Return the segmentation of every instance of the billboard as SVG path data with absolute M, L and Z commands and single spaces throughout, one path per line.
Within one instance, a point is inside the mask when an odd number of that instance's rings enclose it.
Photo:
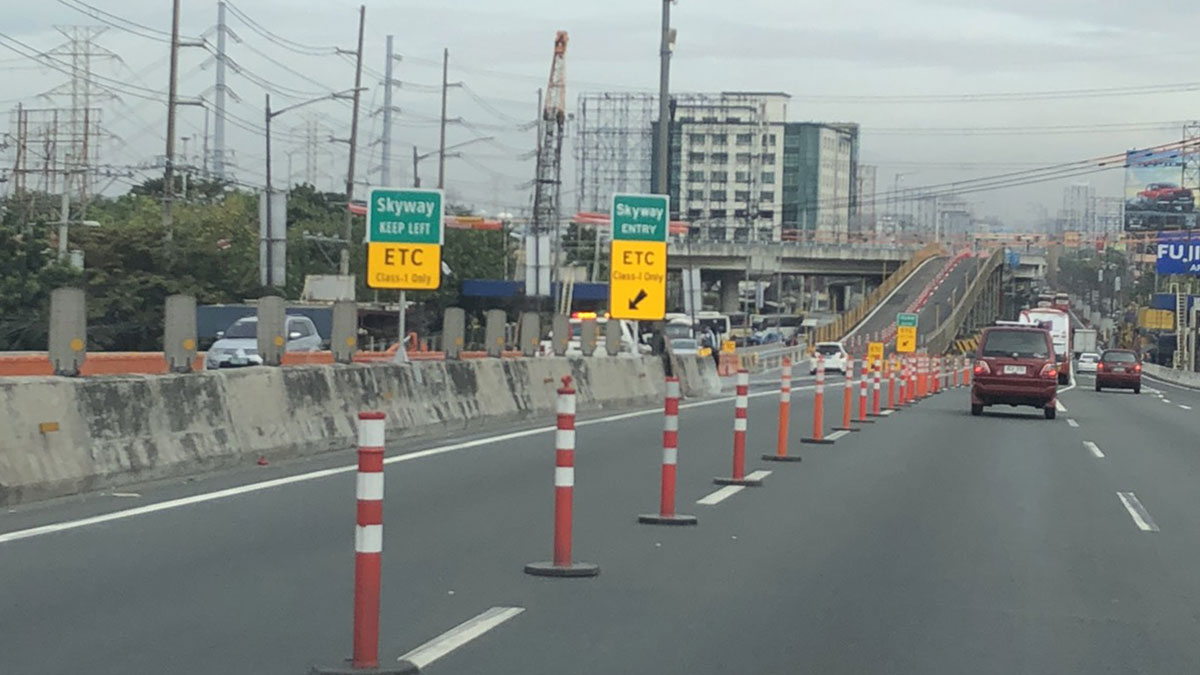
M 1190 237 L 1194 233 L 1189 232 L 1159 237 L 1156 247 L 1156 270 L 1159 275 L 1200 275 L 1200 233 L 1196 233 L 1196 238 Z
M 1126 153 L 1125 172 L 1125 207 L 1124 230 L 1137 231 L 1193 228 L 1196 223 L 1196 191 L 1180 185 L 1183 173 L 1184 149 L 1169 149 L 1131 150 Z

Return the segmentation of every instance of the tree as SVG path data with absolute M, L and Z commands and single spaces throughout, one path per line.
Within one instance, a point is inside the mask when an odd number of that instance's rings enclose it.
M 0 350 L 45 350 L 47 342 L 50 293 L 56 288 L 78 283 L 78 273 L 57 260 L 56 248 L 51 239 L 52 227 L 44 224 L 58 218 L 49 205 L 55 199 L 45 194 L 23 194 L 6 200 L 0 222 Z

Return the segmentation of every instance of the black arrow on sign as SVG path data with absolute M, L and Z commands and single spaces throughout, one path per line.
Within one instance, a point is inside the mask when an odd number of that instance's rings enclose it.
M 631 310 L 637 310 L 639 303 L 647 297 L 647 293 L 644 289 L 640 289 L 636 297 L 630 300 L 627 307 Z

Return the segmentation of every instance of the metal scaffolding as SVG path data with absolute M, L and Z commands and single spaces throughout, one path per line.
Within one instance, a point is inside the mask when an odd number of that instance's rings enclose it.
M 650 193 L 653 156 L 654 125 L 657 119 L 657 96 L 652 93 L 583 93 L 579 98 L 576 125 L 575 155 L 578 181 L 577 206 L 578 211 L 608 211 L 613 193 Z

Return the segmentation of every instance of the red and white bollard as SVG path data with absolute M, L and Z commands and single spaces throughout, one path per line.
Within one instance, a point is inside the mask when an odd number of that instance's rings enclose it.
M 872 405 L 871 416 L 876 417 L 882 416 L 881 411 L 881 373 L 883 365 L 882 360 L 880 362 L 873 364 L 873 380 Z
M 788 447 L 790 420 L 790 412 L 792 365 L 790 357 L 784 356 L 782 362 L 779 407 L 779 415 L 776 452 L 762 455 L 762 459 L 769 461 L 786 462 L 799 462 L 802 458 L 798 455 L 789 454 Z
M 813 426 L 813 433 L 811 437 L 802 438 L 800 442 L 811 444 L 831 444 L 835 441 L 825 438 L 823 429 L 825 373 L 823 357 L 818 353 L 817 360 L 814 399 Z
M 861 424 L 869 424 L 874 422 L 867 418 L 868 409 L 869 405 L 868 400 L 868 384 L 871 369 L 868 361 L 864 359 L 861 363 L 858 416 L 857 422 Z
M 941 387 L 941 362 L 940 358 L 933 358 L 932 363 L 933 374 L 932 381 L 932 393 L 936 394 L 940 393 Z
M 574 481 L 576 392 L 572 385 L 570 376 L 563 376 L 561 386 L 557 391 L 557 428 L 555 436 L 556 450 L 556 464 L 554 476 L 554 527 L 553 560 L 549 562 L 538 562 L 527 564 L 523 570 L 532 575 L 558 577 L 576 577 L 595 576 L 599 574 L 599 567 L 594 564 L 572 561 L 573 496 Z
M 680 391 L 680 382 L 678 377 L 667 377 L 664 411 L 663 447 L 661 480 L 660 513 L 639 515 L 638 521 L 645 524 L 692 525 L 697 523 L 697 516 L 675 513 L 676 493 L 676 478 L 678 439 L 678 422 Z
M 381 588 L 382 526 L 384 488 L 385 414 L 381 412 L 360 412 L 358 416 L 358 468 L 356 488 L 355 569 L 353 623 L 353 643 L 352 666 L 356 669 L 378 668 L 379 623 Z
M 886 410 L 893 411 L 896 409 L 896 365 L 894 361 L 887 361 L 888 377 L 888 400 Z
M 762 479 L 748 479 L 745 474 L 745 459 L 746 437 L 748 426 L 748 391 L 749 381 L 748 370 L 741 369 L 737 372 L 735 405 L 732 476 L 727 478 L 714 478 L 714 484 L 725 485 L 762 486 Z
M 852 400 L 853 378 L 853 359 L 847 359 L 844 372 L 844 387 L 843 406 L 842 425 L 836 429 L 839 431 L 858 431 L 858 429 L 852 426 L 852 415 L 853 405 Z

